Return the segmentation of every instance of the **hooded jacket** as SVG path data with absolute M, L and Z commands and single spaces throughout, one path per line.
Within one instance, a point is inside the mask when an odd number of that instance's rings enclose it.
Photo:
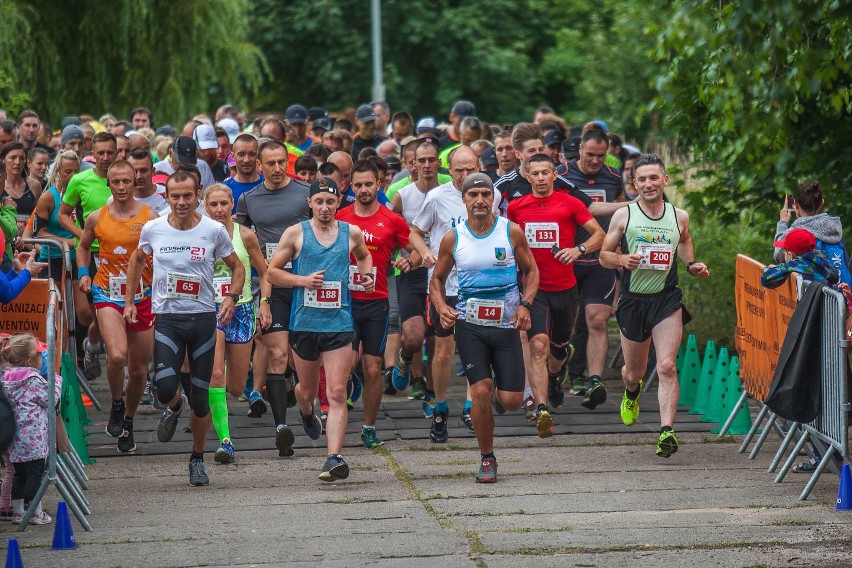
M 48 382 L 36 369 L 29 367 L 9 367 L 3 371 L 1 381 L 4 390 L 13 408 L 18 426 L 18 432 L 9 450 L 10 462 L 17 463 L 47 458 L 48 453 Z M 58 404 L 61 394 L 62 377 L 57 374 L 55 385 L 56 389 L 55 400 Z
M 794 222 L 790 225 L 783 221 L 779 221 L 776 226 L 775 242 L 785 237 L 787 232 L 794 228 L 803 228 L 811 232 L 817 240 L 821 241 L 827 244 L 835 244 L 841 241 L 843 233 L 841 221 L 838 217 L 832 217 L 825 213 L 820 213 L 815 215 L 806 217 L 797 217 Z M 783 262 L 783 258 L 782 249 L 774 248 L 774 258 L 776 262 Z
M 761 286 L 772 289 L 779 287 L 792 273 L 800 273 L 805 281 L 815 281 L 827 284 L 834 288 L 839 281 L 839 275 L 830 263 L 824 252 L 819 249 L 815 250 L 793 258 L 789 261 L 773 266 L 767 267 L 761 277 Z

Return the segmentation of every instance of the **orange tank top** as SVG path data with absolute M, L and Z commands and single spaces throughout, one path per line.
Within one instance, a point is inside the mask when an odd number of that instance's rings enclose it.
M 151 209 L 146 205 L 142 207 L 136 215 L 128 219 L 117 219 L 110 214 L 108 205 L 104 205 L 100 211 L 98 220 L 95 230 L 95 237 L 100 245 L 100 264 L 93 283 L 106 291 L 110 290 L 110 278 L 125 278 L 130 258 L 138 246 L 140 235 L 143 226 L 149 219 Z M 142 274 L 142 279 L 145 295 L 150 295 L 150 288 L 152 280 L 152 268 L 151 264 L 146 264 Z

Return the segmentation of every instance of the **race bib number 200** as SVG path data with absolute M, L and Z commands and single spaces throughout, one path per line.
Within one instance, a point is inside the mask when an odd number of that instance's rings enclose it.
M 640 244 L 638 248 L 638 252 L 642 257 L 639 268 L 643 269 L 658 270 L 662 271 L 669 270 L 673 257 L 673 251 L 671 245 L 659 244 Z

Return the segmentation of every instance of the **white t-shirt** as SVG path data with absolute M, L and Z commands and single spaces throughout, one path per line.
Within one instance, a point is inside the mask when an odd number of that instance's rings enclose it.
M 212 281 L 215 260 L 229 256 L 234 249 L 226 228 L 222 224 L 202 216 L 198 224 L 190 230 L 177 230 L 168 223 L 168 216 L 162 216 L 145 224 L 140 235 L 139 248 L 148 255 L 153 254 L 152 309 L 154 313 L 199 313 L 215 311 L 214 290 Z
M 420 211 L 414 219 L 412 225 L 417 227 L 428 236 L 427 242 L 434 255 L 438 256 L 441 242 L 446 233 L 467 219 L 467 210 L 463 202 L 461 191 L 456 189 L 452 182 L 448 182 L 433 189 L 427 193 Z M 455 265 L 446 281 L 445 288 L 447 296 L 456 296 L 458 292 L 458 279 Z M 495 190 L 492 212 L 496 215 L 501 197 L 499 191 Z M 429 268 L 428 279 L 431 280 L 433 268 Z

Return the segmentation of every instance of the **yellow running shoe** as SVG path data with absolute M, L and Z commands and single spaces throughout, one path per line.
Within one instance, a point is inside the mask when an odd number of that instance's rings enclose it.
M 641 380 L 639 383 L 639 393 L 635 399 L 631 400 L 627 395 L 627 390 L 625 387 L 620 407 L 620 413 L 622 421 L 625 426 L 630 426 L 634 424 L 638 418 L 639 414 L 639 408 L 638 401 L 641 394 L 643 383 Z
M 538 434 L 540 438 L 547 438 L 554 435 L 553 418 L 547 409 L 542 409 L 537 412 L 536 427 L 537 425 Z
M 667 458 L 678 451 L 678 441 L 674 431 L 673 430 L 669 430 L 660 433 L 660 434 L 656 448 L 656 455 L 660 457 Z

